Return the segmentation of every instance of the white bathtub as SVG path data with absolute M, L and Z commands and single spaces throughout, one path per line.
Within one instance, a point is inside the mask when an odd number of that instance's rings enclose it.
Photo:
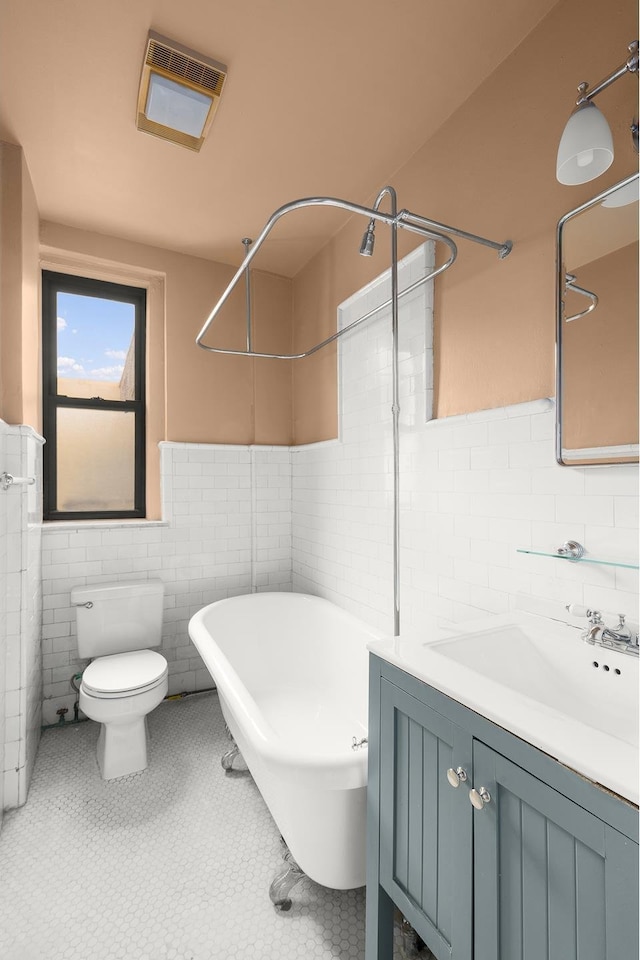
M 335 889 L 351 889 L 365 884 L 365 835 L 367 764 L 367 746 L 353 749 L 352 742 L 367 736 L 368 662 L 367 643 L 378 635 L 356 618 L 327 601 L 311 596 L 292 593 L 262 593 L 221 600 L 202 609 L 190 620 L 189 633 L 217 686 L 225 720 L 289 849 L 302 870 L 316 882 Z

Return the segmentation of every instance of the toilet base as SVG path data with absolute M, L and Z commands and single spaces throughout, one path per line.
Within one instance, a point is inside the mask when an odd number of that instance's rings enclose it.
M 168 680 L 166 674 L 156 686 L 137 694 L 106 698 L 90 696 L 81 683 L 79 697 L 79 707 L 86 716 L 101 724 L 97 746 L 97 760 L 102 778 L 108 780 L 121 777 L 144 770 L 147 766 L 147 738 L 146 719 L 148 714 L 160 704 L 167 692 Z
M 98 765 L 103 779 L 108 780 L 126 776 L 147 769 L 147 742 L 146 717 L 132 718 L 125 722 L 101 724 L 96 753 Z

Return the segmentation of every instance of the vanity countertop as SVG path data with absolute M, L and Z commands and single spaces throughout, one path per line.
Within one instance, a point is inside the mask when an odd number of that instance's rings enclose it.
M 638 657 L 584 643 L 576 626 L 533 614 L 515 611 L 459 624 L 437 622 L 428 629 L 429 636 L 410 634 L 371 642 L 368 650 L 535 746 L 582 775 L 638 805 L 639 796 L 638 729 Z

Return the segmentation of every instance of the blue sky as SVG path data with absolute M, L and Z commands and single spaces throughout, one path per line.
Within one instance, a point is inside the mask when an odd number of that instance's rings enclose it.
M 134 331 L 135 305 L 102 299 L 58 292 L 57 297 L 57 336 L 58 376 L 72 378 L 119 382 L 130 342 Z

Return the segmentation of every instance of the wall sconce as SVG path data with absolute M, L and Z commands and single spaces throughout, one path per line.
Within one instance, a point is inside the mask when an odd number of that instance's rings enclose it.
M 582 184 L 591 181 L 606 171 L 613 161 L 614 155 L 612 136 L 607 120 L 592 101 L 601 92 L 626 73 L 639 73 L 638 40 L 628 46 L 629 57 L 619 68 L 590 90 L 587 81 L 578 86 L 577 108 L 571 115 L 564 129 L 558 149 L 556 174 L 558 182 L 568 185 Z M 637 151 L 638 137 L 638 124 L 635 120 L 631 127 L 634 144 Z

